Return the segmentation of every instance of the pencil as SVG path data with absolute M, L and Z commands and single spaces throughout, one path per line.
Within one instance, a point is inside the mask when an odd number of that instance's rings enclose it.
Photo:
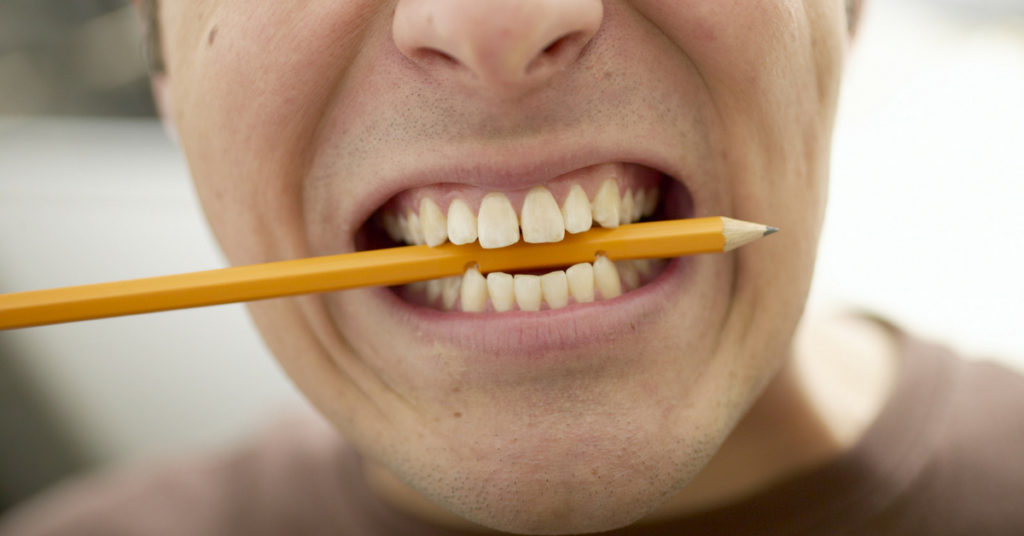
M 473 244 L 458 246 L 448 243 L 436 247 L 408 246 L 139 279 L 0 295 L 0 330 L 135 314 L 374 286 L 396 285 L 463 274 L 467 268 L 476 265 L 481 273 L 561 267 L 583 262 L 593 262 L 599 253 L 613 260 L 676 257 L 686 255 L 729 251 L 776 231 L 773 227 L 722 217 L 707 217 L 638 223 L 611 229 L 596 228 L 555 243 L 535 244 L 518 243 L 510 247 L 487 250 Z

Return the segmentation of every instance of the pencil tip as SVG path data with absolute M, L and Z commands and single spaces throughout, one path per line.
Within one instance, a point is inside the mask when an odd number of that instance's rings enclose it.
M 774 227 L 768 226 L 765 231 L 763 235 L 763 236 L 767 236 L 775 233 L 779 231 L 779 229 Z

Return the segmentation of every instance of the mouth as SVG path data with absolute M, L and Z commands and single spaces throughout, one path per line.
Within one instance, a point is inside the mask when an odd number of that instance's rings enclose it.
M 436 246 L 449 242 L 460 245 L 478 242 L 482 248 L 503 248 L 521 241 L 529 243 L 557 243 L 568 235 L 585 232 L 594 227 L 612 228 L 636 222 L 693 217 L 693 199 L 682 182 L 658 170 L 638 164 L 612 163 L 589 166 L 523 189 L 504 191 L 460 183 L 438 183 L 400 191 L 377 209 L 356 234 L 356 248 L 362 250 L 422 244 Z M 663 259 L 642 259 L 613 262 L 601 256 L 590 262 L 538 271 L 482 273 L 470 266 L 463 275 L 392 287 L 388 290 L 406 304 L 443 313 L 469 313 L 481 315 L 540 312 L 580 307 L 622 298 L 651 284 L 665 272 L 671 261 Z

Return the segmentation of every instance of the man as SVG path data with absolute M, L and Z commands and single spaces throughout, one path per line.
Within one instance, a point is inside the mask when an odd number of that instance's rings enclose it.
M 551 535 L 605 531 L 812 534 L 1011 533 L 1024 527 L 1015 497 L 1022 497 L 1021 468 L 1006 464 L 1024 433 L 1020 420 L 987 427 L 974 406 L 1022 408 L 1021 380 L 988 366 L 965 366 L 877 321 L 860 318 L 815 331 L 803 347 L 794 343 L 811 277 L 825 200 L 830 140 L 839 81 L 858 7 L 838 0 L 776 0 L 760 2 L 633 0 L 320 0 L 298 3 L 183 0 L 159 5 L 161 64 L 153 82 L 160 109 L 177 133 L 211 225 L 232 264 L 249 264 L 409 243 L 472 242 L 496 249 L 518 241 L 558 241 L 567 233 L 632 221 L 722 215 L 779 226 L 784 232 L 732 253 L 617 265 L 601 260 L 544 274 L 481 274 L 394 289 L 373 289 L 252 303 L 249 308 L 267 343 L 294 382 L 346 441 L 298 424 L 217 461 L 75 489 L 15 521 L 28 534 L 60 532 L 214 534 L 448 534 L 484 530 Z

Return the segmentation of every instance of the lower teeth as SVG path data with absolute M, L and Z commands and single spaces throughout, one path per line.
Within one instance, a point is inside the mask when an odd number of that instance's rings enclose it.
M 556 270 L 542 275 L 495 273 L 484 275 L 472 267 L 464 275 L 404 285 L 400 290 L 405 299 L 416 304 L 446 311 L 457 311 L 478 313 L 491 312 L 555 310 L 574 304 L 611 299 L 642 286 L 656 277 L 668 262 L 662 259 L 629 260 L 613 262 L 602 256 L 593 263 L 581 263 L 564 270 Z

